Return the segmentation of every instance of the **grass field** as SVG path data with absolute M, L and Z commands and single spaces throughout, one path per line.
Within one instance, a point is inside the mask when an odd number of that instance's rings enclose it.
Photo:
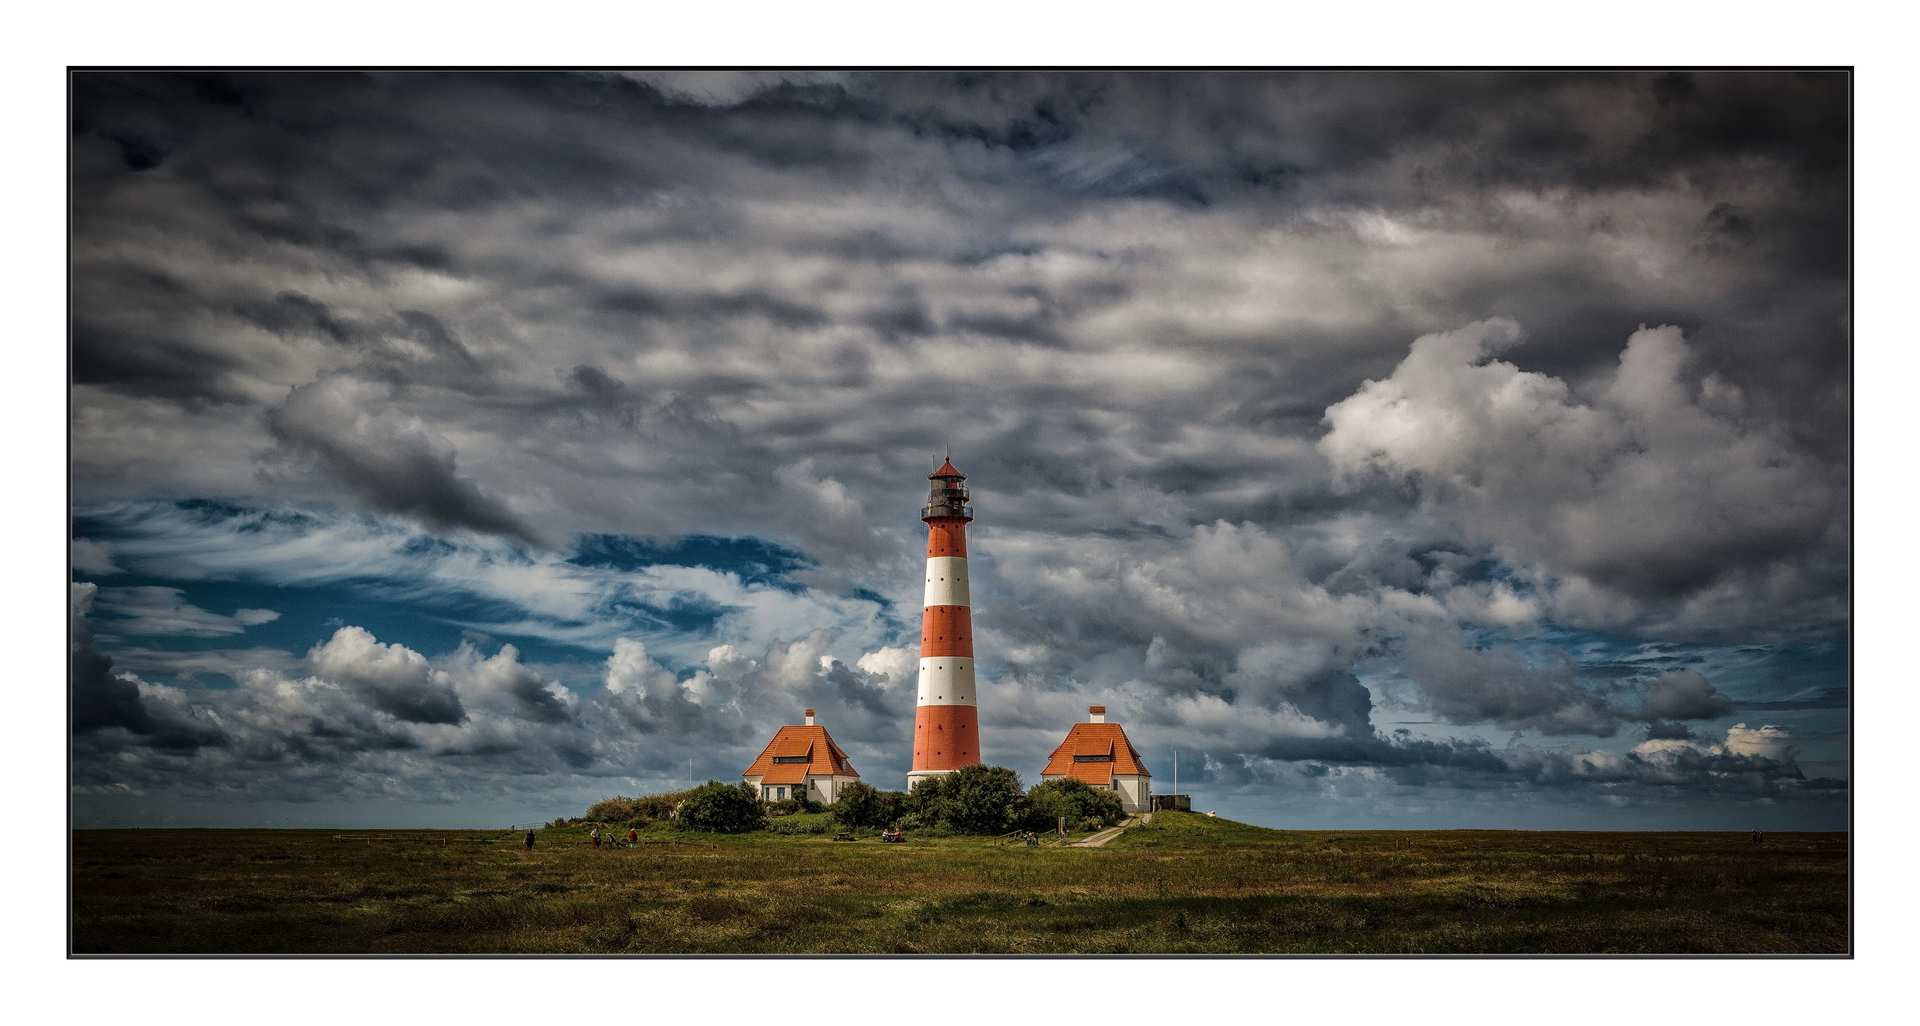
M 286 830 L 85 830 L 73 832 L 73 951 L 77 953 L 840 953 L 1091 952 L 1327 953 L 1847 953 L 1847 834 L 1772 834 L 1758 847 L 1745 834 L 1474 831 L 1275 831 L 1192 814 L 1162 813 L 1099 849 L 1003 846 L 978 838 L 923 838 L 886 846 L 869 836 L 848 844 L 823 835 L 717 836 L 648 831 L 641 847 L 595 849 L 579 843 L 584 831 L 543 830 L 536 850 L 525 851 L 517 834 L 472 831 L 308 831 Z

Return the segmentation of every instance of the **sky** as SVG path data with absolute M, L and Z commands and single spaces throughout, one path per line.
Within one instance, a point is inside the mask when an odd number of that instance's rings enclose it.
M 1170 791 L 1174 756 L 1197 806 L 1261 825 L 1308 828 L 1843 829 L 1850 795 L 1849 80 L 1838 73 L 603 73 L 170 74 L 81 72 L 71 78 L 71 798 L 75 825 L 495 826 L 579 814 L 593 799 L 737 778 L 777 728 L 812 707 L 869 783 L 899 789 L 909 764 L 927 477 L 948 451 L 974 491 L 970 554 L 984 756 L 1030 782 L 1088 704 L 1105 705 Z

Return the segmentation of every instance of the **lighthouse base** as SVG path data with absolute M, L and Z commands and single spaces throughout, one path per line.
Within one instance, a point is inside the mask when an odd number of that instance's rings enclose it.
M 907 776 L 907 789 L 909 793 L 921 780 L 944 776 L 956 771 L 951 769 L 942 770 L 917 770 L 910 772 Z

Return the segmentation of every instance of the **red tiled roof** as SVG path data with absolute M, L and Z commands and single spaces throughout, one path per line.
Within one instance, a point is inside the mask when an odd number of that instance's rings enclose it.
M 929 478 L 952 477 L 965 477 L 951 464 L 950 460 L 946 460 L 940 468 L 933 473 Z
M 790 725 L 781 727 L 754 763 L 743 773 L 743 777 L 763 776 L 762 784 L 802 784 L 808 775 L 833 775 L 859 777 L 858 773 L 851 765 L 845 752 L 835 744 L 823 726 Z M 807 762 L 775 763 L 775 758 L 804 757 Z
M 1062 775 L 1092 784 L 1109 784 L 1115 774 L 1150 776 L 1139 753 L 1131 744 L 1118 723 L 1078 723 L 1071 728 L 1065 740 L 1055 749 L 1042 773 L 1042 777 Z M 1075 755 L 1112 755 L 1112 762 L 1074 762 Z

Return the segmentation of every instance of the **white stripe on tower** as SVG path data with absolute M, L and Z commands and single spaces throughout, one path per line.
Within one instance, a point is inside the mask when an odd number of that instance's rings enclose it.
M 947 605 L 970 606 L 967 572 L 967 559 L 963 556 L 934 556 L 928 558 L 927 562 L 924 606 L 942 606 Z

